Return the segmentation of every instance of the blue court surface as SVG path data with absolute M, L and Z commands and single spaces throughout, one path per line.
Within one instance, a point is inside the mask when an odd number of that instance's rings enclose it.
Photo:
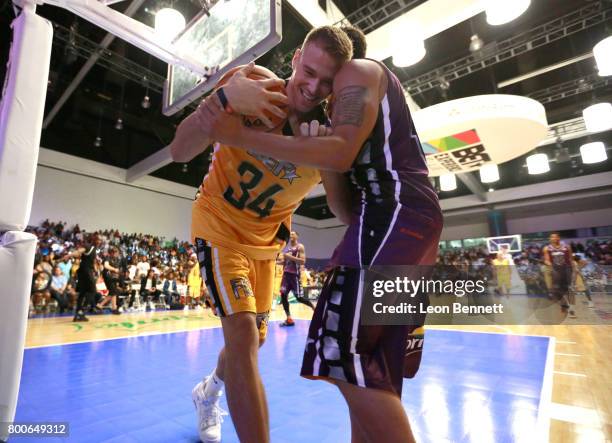
M 25 353 L 16 421 L 69 421 L 71 435 L 62 441 L 79 442 L 197 442 L 196 418 L 191 399 L 191 388 L 215 365 L 217 354 L 222 345 L 222 330 L 217 328 L 203 330 L 29 349 Z M 518 442 L 533 438 L 538 430 L 538 414 L 549 400 L 545 380 L 551 377 L 551 339 L 544 337 L 434 330 L 426 331 L 424 359 L 417 377 L 404 383 L 403 400 L 418 442 Z M 285 329 L 271 322 L 268 340 L 260 352 L 260 365 L 270 407 L 272 442 L 350 442 L 350 428 L 348 411 L 336 388 L 326 382 L 305 380 L 298 376 L 308 323 L 299 320 L 295 328 Z M 223 426 L 223 442 L 238 442 L 231 420 L 228 415 Z M 61 441 L 57 438 L 12 438 L 10 442 Z

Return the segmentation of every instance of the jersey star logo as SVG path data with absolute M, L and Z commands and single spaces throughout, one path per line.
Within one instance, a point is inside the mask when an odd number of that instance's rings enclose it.
M 297 167 L 292 163 L 284 161 L 280 161 L 270 157 L 252 152 L 247 152 L 252 156 L 256 158 L 264 164 L 268 170 L 272 172 L 276 176 L 288 181 L 291 185 L 294 180 L 301 177 L 297 173 Z
M 289 181 L 291 185 L 293 180 L 300 177 L 297 173 L 296 169 L 294 164 L 283 162 L 282 169 L 283 175 L 280 179 L 285 179 Z

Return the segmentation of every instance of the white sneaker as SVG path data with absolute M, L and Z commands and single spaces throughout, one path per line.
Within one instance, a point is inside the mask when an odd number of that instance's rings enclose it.
M 204 381 L 198 383 L 192 390 L 192 398 L 198 417 L 198 430 L 200 438 L 203 443 L 215 443 L 221 441 L 221 425 L 224 416 L 229 414 L 219 406 L 219 399 L 222 395 L 220 391 L 214 398 L 205 396 L 205 384 L 208 380 L 207 376 Z
M 189 306 L 187 305 L 185 305 L 183 309 L 183 311 L 189 311 Z
M 593 302 L 592 301 L 588 301 L 588 308 L 593 308 L 595 307 Z
M 195 309 L 193 309 L 197 312 L 201 312 L 203 310 L 201 306 L 202 305 L 196 305 Z

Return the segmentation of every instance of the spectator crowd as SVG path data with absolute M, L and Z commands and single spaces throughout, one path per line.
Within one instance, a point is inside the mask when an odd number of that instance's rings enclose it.
M 200 310 L 208 304 L 207 291 L 202 281 L 198 262 L 194 247 L 187 242 L 139 233 L 126 234 L 113 229 L 85 233 L 77 224 L 69 228 L 65 222 L 52 222 L 46 220 L 39 226 L 31 226 L 26 230 L 36 235 L 38 239 L 32 283 L 31 313 L 55 311 L 61 313 L 73 310 L 77 298 L 76 282 L 80 259 L 76 251 L 98 238 L 96 256 L 96 300 L 89 308 L 89 312 L 99 312 L 106 308 L 117 314 L 128 311 L 164 308 Z M 472 278 L 495 279 L 494 270 L 499 264 L 499 258 L 483 247 L 448 249 L 440 251 L 437 262 L 436 278 L 457 278 L 462 269 Z M 602 279 L 612 264 L 612 240 L 590 240 L 583 242 L 574 241 L 570 243 L 578 269 L 585 278 Z M 522 251 L 510 254 L 506 263 L 515 265 L 528 293 L 540 293 L 546 289 L 546 273 L 542 251 L 545 244 L 529 243 L 524 245 Z M 323 283 L 325 273 L 302 269 L 302 284 L 316 296 Z

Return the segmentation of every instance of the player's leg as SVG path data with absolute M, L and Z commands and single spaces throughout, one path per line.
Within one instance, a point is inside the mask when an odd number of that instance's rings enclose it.
M 357 269 L 337 268 L 328 275 L 315 310 L 310 327 L 301 375 L 310 378 L 322 378 L 337 385 L 348 404 L 351 418 L 352 442 L 400 442 L 413 441 L 406 415 L 399 399 L 402 378 L 407 332 L 404 327 L 396 327 L 401 334 L 390 340 L 385 341 L 385 326 L 360 326 L 360 301 L 363 297 L 364 271 Z M 386 354 L 391 354 L 392 360 L 388 359 Z
M 267 405 L 266 399 L 258 368 L 258 358 L 259 334 L 256 323 L 256 314 L 249 312 L 239 312 L 222 319 L 225 342 L 225 362 L 224 373 L 228 404 L 237 434 L 241 442 L 269 442 L 269 431 Z
M 314 305 L 310 300 L 305 297 L 304 292 L 302 286 L 300 282 L 299 275 L 297 275 L 296 278 L 297 282 L 296 283 L 296 288 L 297 292 L 294 293 L 298 302 L 306 305 L 312 309 L 314 310 L 315 306 Z
M 368 441 L 361 427 L 355 414 L 349 409 L 350 420 L 351 426 L 351 443 L 367 443 Z
M 257 353 L 259 342 L 255 300 L 249 279 L 250 263 L 246 257 L 234 251 L 218 248 L 197 239 L 196 243 L 202 274 L 215 305 L 217 313 L 221 316 L 225 342 L 225 346 L 220 353 L 216 367 L 208 377 L 194 387 L 192 395 L 198 414 L 198 423 L 201 440 L 210 442 L 219 441 L 221 433 L 221 417 L 223 413 L 218 404 L 224 387 L 227 392 L 229 409 L 239 437 L 241 441 L 268 441 L 267 407 L 264 393 L 257 366 Z
M 233 395 L 230 389 L 236 387 L 236 405 L 230 405 L 230 411 L 245 409 L 255 406 L 261 414 L 259 417 L 251 417 L 256 419 L 256 423 L 239 423 L 245 429 L 241 432 L 235 418 L 234 422 L 239 436 L 248 435 L 253 435 L 253 441 L 267 441 L 269 433 L 269 418 L 264 388 L 257 367 L 257 351 L 253 354 L 252 342 L 249 348 L 251 352 L 251 361 L 255 363 L 253 371 L 256 375 L 249 384 L 241 386 L 233 383 L 228 384 L 228 405 L 232 400 Z M 272 296 L 274 277 L 274 260 L 261 260 L 259 261 L 251 261 L 249 268 L 249 281 L 252 285 L 256 311 L 255 324 L 257 331 L 257 349 L 263 345 L 267 334 L 267 324 L 272 301 Z M 226 337 L 226 346 L 221 354 L 216 372 L 221 379 L 231 380 L 233 370 L 237 369 L 235 377 L 242 378 L 245 371 L 239 369 L 247 367 L 243 361 L 232 364 L 231 357 L 233 353 Z M 251 397 L 257 399 L 259 403 L 251 403 L 244 395 L 245 389 L 252 389 Z M 234 295 L 244 293 L 241 289 L 234 289 Z M 221 321 L 227 323 L 232 317 L 236 317 L 240 314 L 236 314 Z M 244 339 L 244 334 L 237 339 L 239 346 Z M 233 330 L 233 328 L 227 328 L 224 324 L 224 330 Z M 247 441 L 247 438 L 240 437 L 242 441 Z M 255 428 L 258 424 L 262 426 L 256 430 Z
M 360 433 L 354 441 L 397 443 L 408 443 L 415 442 L 406 414 L 399 397 L 393 393 L 379 389 L 363 388 L 347 382 L 335 381 L 336 384 L 347 402 L 351 416 L 351 429 Z
M 252 261 L 251 272 L 249 278 L 253 285 L 256 305 L 256 325 L 258 330 L 259 344 L 259 348 L 263 345 L 267 337 L 269 317 L 272 305 L 274 285 L 275 264 L 275 260 L 259 260 Z M 267 405 L 266 401 L 264 411 L 265 413 L 266 435 L 269 435 L 269 415 Z M 263 384 L 260 379 L 261 389 L 265 395 Z
M 287 319 L 291 318 L 290 308 L 288 298 L 291 286 L 290 279 L 290 275 L 287 273 L 283 273 L 280 289 L 281 302 Z

